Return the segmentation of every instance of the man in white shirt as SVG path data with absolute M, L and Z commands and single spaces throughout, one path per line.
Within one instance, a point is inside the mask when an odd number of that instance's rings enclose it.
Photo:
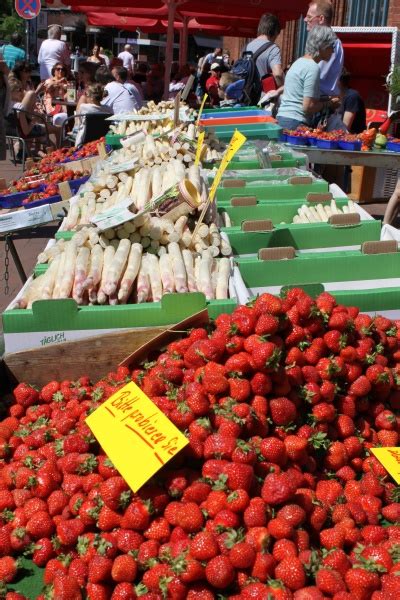
M 106 105 L 112 108 L 114 114 L 119 114 L 125 112 L 131 112 L 142 107 L 143 103 L 138 90 L 133 84 L 127 83 L 128 72 L 126 68 L 122 67 L 114 67 L 112 70 L 112 74 L 115 80 L 115 81 L 108 83 L 105 88 L 107 95 L 102 102 L 103 105 Z
M 104 59 L 105 63 L 105 64 L 109 69 L 110 65 L 110 60 L 108 56 L 104 53 L 104 48 L 102 47 L 100 47 L 99 57 Z
M 339 96 L 340 92 L 339 87 L 339 80 L 343 69 L 344 55 L 342 44 L 338 37 L 336 42 L 333 55 L 329 61 L 320 61 L 318 66 L 320 70 L 320 92 L 321 96 Z M 307 31 L 311 31 L 316 25 L 331 27 L 333 16 L 333 7 L 330 0 L 318 0 L 310 3 L 305 20 L 307 27 Z
M 70 52 L 66 43 L 61 40 L 61 27 L 58 25 L 51 25 L 48 30 L 48 39 L 42 42 L 38 56 L 38 62 L 40 66 L 40 75 L 41 81 L 48 79 L 52 76 L 51 73 L 52 68 L 56 63 L 60 63 L 68 67 L 70 66 Z
M 134 58 L 131 50 L 131 46 L 127 43 L 124 47 L 124 51 L 118 54 L 118 58 L 123 61 L 123 67 L 127 70 L 130 77 L 133 75 L 134 69 Z

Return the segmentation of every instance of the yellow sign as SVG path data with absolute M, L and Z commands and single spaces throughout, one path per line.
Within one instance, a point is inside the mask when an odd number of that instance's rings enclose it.
M 199 133 L 199 135 L 197 145 L 195 160 L 195 165 L 198 166 L 200 162 L 200 159 L 203 147 L 205 132 L 203 131 Z
M 247 139 L 243 134 L 236 130 L 233 135 L 230 142 L 228 147 L 222 159 L 219 167 L 213 182 L 210 189 L 209 196 L 209 200 L 213 201 L 219 184 L 222 178 L 222 176 L 228 165 L 234 156 Z
M 371 448 L 371 451 L 388 472 L 395 481 L 400 485 L 400 447 L 383 447 L 381 448 Z
M 86 419 L 87 424 L 112 462 L 134 492 L 138 490 L 166 463 L 188 444 L 188 440 L 162 412 L 143 392 L 135 383 L 131 382 L 114 394 Z
M 197 127 L 199 124 L 204 107 L 206 101 L 208 97 L 208 94 L 205 93 L 202 100 L 200 107 L 196 124 Z

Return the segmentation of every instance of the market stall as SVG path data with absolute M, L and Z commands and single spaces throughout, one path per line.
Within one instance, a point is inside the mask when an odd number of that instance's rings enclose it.
M 19 378 L 8 417 L 0 423 L 1 540 L 0 575 L 6 600 L 41 599 L 46 596 L 52 600 L 135 600 L 212 600 L 221 594 L 230 599 L 359 598 L 363 600 L 393 600 L 398 592 L 398 489 L 398 471 L 386 460 L 398 445 L 400 287 L 398 242 L 382 239 L 381 225 L 338 188 L 317 177 L 307 168 L 305 155 L 262 130 L 258 138 L 248 139 L 240 132 L 197 127 L 197 117 L 176 102 L 174 109 L 161 105 L 113 122 L 114 148 L 101 141 L 87 180 L 70 194 L 67 212 L 56 234 L 37 259 L 34 272 L 3 314 L 7 367 Z M 37 169 L 57 174 L 65 156 L 49 154 Z M 51 210 L 58 202 L 41 207 L 9 209 L 11 215 Z M 82 157 L 68 162 L 68 170 L 82 171 Z M 56 183 L 64 194 L 70 182 Z

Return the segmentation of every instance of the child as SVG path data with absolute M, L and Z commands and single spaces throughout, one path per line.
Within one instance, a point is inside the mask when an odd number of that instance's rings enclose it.
M 227 72 L 222 74 L 219 81 L 218 92 L 220 99 L 221 97 L 220 107 L 241 107 L 240 100 L 242 96 L 245 82 L 243 79 L 239 79 L 231 73 Z

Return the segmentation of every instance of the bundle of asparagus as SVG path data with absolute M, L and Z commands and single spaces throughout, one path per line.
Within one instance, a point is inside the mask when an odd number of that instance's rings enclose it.
M 298 214 L 294 216 L 293 223 L 308 223 L 327 222 L 332 215 L 339 214 L 348 214 L 357 212 L 355 203 L 351 200 L 349 200 L 347 205 L 344 205 L 341 210 L 336 204 L 335 200 L 332 200 L 329 206 L 318 204 L 314 207 L 306 204 L 302 205 L 298 210 Z
M 143 210 L 147 203 L 151 200 L 158 197 L 173 186 L 185 179 L 190 181 L 202 197 L 206 197 L 206 190 L 205 185 L 200 175 L 200 168 L 194 165 L 185 168 L 184 162 L 172 158 L 170 162 L 138 169 L 134 175 L 124 172 L 114 175 L 107 174 L 100 171 L 97 176 L 86 183 L 76 201 L 71 203 L 69 212 L 63 223 L 63 230 L 74 230 L 80 226 L 89 225 L 94 216 L 100 214 L 116 205 L 120 202 L 131 199 L 131 212 L 137 212 Z
M 178 242 L 171 242 L 165 247 L 159 247 L 158 254 L 144 253 L 142 244 L 125 239 L 118 240 L 118 244 L 103 245 L 95 242 L 88 232 L 80 231 L 69 241 L 61 240 L 46 250 L 38 259 L 50 263 L 44 274 L 30 281 L 11 308 L 29 309 L 35 300 L 72 298 L 80 305 L 141 303 L 150 301 L 158 302 L 165 293 L 203 292 L 207 299 L 227 299 L 231 266 L 230 259 L 226 257 L 216 259 L 209 248 L 194 254 L 188 247 L 182 250 Z

